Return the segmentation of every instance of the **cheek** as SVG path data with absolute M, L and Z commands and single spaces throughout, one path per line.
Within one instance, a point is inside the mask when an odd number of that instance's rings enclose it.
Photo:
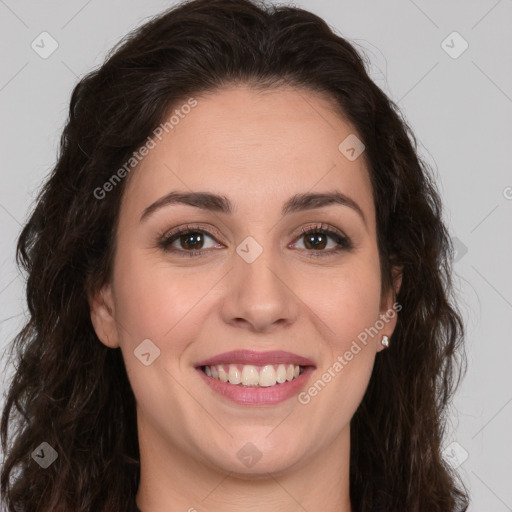
M 139 406 L 145 410 L 145 414 L 156 420 L 164 402 L 169 402 L 182 395 L 181 387 L 173 377 L 179 370 L 180 359 L 187 348 L 200 334 L 202 322 L 197 319 L 206 314 L 201 299 L 212 287 L 215 282 L 215 276 L 183 271 L 172 267 L 164 262 L 135 251 L 125 251 L 116 262 L 114 280 L 116 316 L 118 320 L 121 345 L 127 371 L 131 385 Z M 151 363 L 147 366 L 137 357 L 149 350 Z M 157 348 L 145 341 L 149 339 Z M 142 351 L 141 346 L 149 348 Z
M 115 285 L 116 317 L 123 328 L 122 338 L 128 337 L 130 343 L 137 344 L 147 338 L 152 339 L 162 350 L 166 349 L 162 344 L 165 339 L 175 339 L 179 344 L 179 339 L 172 335 L 172 329 L 179 330 L 181 336 L 190 323 L 190 318 L 201 309 L 196 306 L 200 298 L 213 286 L 215 276 L 201 275 L 181 271 L 145 255 L 134 251 L 132 256 L 121 257 L 116 263 Z
M 314 284 L 309 286 L 307 294 L 307 302 L 318 314 L 329 328 L 327 331 L 332 342 L 339 350 L 343 349 L 364 330 L 374 325 L 378 318 L 380 307 L 380 270 L 376 258 L 371 257 L 361 258 L 354 257 L 347 265 L 326 273 L 324 278 L 315 278 Z
M 380 294 L 380 270 L 377 258 L 372 255 L 351 260 L 352 264 L 329 273 L 328 278 L 315 281 L 315 285 L 310 288 L 308 306 L 325 322 L 326 328 L 322 329 L 323 337 L 322 369 L 318 372 L 317 379 L 307 391 L 309 396 L 304 396 L 304 402 L 310 400 L 313 407 L 318 411 L 330 403 L 327 408 L 332 416 L 332 429 L 348 422 L 357 408 L 365 392 L 372 372 L 376 351 L 372 328 L 379 318 Z
M 331 337 L 327 347 L 323 351 L 322 364 L 316 371 L 315 377 L 299 396 L 299 402 L 305 406 L 309 420 L 312 424 L 311 429 L 323 431 L 326 439 L 330 439 L 334 437 L 350 423 L 365 394 L 373 369 L 376 353 L 373 342 L 362 343 L 357 338 L 361 331 L 361 327 L 368 320 L 367 316 L 360 315 L 358 319 L 345 316 L 335 325 L 337 334 Z

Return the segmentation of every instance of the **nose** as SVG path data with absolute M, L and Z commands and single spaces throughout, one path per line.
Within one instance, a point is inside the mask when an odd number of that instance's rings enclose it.
M 279 261 L 279 257 L 269 249 L 265 249 L 256 259 L 250 263 L 238 254 L 234 254 L 234 266 L 230 273 L 228 288 L 222 308 L 222 314 L 224 322 L 237 327 L 247 329 L 254 332 L 271 332 L 279 328 L 289 327 L 295 322 L 299 311 L 299 298 L 294 294 L 290 271 Z

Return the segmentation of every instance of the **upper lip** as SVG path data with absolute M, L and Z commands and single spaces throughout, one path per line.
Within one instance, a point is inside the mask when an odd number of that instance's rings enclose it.
M 259 352 L 247 350 L 236 350 L 223 353 L 196 363 L 196 368 L 203 366 L 210 366 L 222 364 L 237 364 L 261 366 L 269 364 L 276 364 L 287 363 L 302 366 L 315 366 L 311 360 L 293 353 L 279 350 L 275 351 Z

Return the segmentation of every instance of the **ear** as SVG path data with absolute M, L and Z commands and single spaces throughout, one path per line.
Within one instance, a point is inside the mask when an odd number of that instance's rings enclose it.
M 403 307 L 395 301 L 398 294 L 402 283 L 402 273 L 403 267 L 394 266 L 392 269 L 392 285 L 387 290 L 383 290 L 381 297 L 381 304 L 379 317 L 382 324 L 384 324 L 377 338 L 377 351 L 383 350 L 385 348 L 381 342 L 383 334 L 390 338 L 396 326 L 398 313 Z
M 115 312 L 112 288 L 109 283 L 103 287 L 93 296 L 89 298 L 91 319 L 95 332 L 102 343 L 111 348 L 119 348 L 118 331 L 115 316 Z

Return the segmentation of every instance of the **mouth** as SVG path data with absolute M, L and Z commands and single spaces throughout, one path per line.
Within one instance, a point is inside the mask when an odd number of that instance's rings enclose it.
M 272 405 L 288 399 L 297 394 L 303 388 L 311 373 L 316 367 L 311 360 L 288 352 L 276 351 L 263 353 L 244 350 L 225 353 L 200 362 L 194 366 L 208 386 L 223 397 L 242 405 Z

